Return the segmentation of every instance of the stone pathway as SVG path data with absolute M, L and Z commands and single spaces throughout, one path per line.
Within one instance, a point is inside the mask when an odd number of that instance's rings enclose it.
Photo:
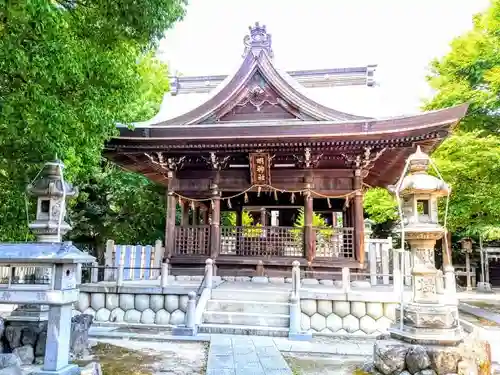
M 269 337 L 231 336 L 212 336 L 209 352 L 207 368 L 207 375 L 292 375 L 292 372 L 280 352 L 275 345 L 273 339 Z

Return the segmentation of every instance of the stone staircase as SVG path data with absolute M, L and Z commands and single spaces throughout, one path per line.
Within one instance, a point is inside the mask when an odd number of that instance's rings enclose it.
M 206 309 L 203 315 L 203 322 L 199 328 L 199 332 L 206 333 L 216 333 L 246 335 L 271 336 L 279 336 L 284 337 L 288 336 L 289 330 L 289 292 L 276 290 L 268 291 L 263 291 L 254 289 L 250 290 L 226 289 L 212 289 L 212 299 L 208 301 Z

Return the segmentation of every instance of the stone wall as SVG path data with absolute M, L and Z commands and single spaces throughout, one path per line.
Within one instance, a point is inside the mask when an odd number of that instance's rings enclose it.
M 147 292 L 147 288 L 136 288 L 138 289 L 136 293 L 123 293 L 109 292 L 105 290 L 92 292 L 80 292 L 78 302 L 74 304 L 75 314 L 89 314 L 94 316 L 94 322 L 108 322 L 136 324 L 139 323 L 146 324 L 173 325 L 184 324 L 188 298 L 187 294 L 153 294 L 141 292 L 142 289 Z
M 45 352 L 47 335 L 47 321 L 11 321 L 0 318 L 0 353 L 11 353 L 20 358 L 20 363 L 26 365 L 34 363 L 42 364 Z M 92 316 L 81 314 L 72 318 L 71 324 L 70 343 L 70 356 L 73 358 L 78 358 L 85 355 L 89 346 L 88 339 L 88 332 L 93 320 Z
M 398 303 L 392 302 L 360 301 L 335 300 L 325 299 L 309 299 L 305 298 L 301 300 L 301 329 L 312 333 L 331 334 L 368 335 L 378 335 L 381 333 L 385 333 L 395 319 L 395 309 Z

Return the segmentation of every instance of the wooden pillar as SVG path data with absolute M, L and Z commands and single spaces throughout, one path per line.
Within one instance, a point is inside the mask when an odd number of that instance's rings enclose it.
M 237 255 L 241 255 L 241 251 L 243 240 L 243 229 L 241 228 L 243 225 L 243 208 L 242 206 L 238 206 L 235 211 L 236 215 L 236 227 L 237 227 L 235 231 L 236 237 L 236 253 Z
M 304 235 L 305 255 L 308 262 L 312 262 L 315 256 L 315 242 L 313 226 L 313 197 L 308 192 L 304 196 Z
M 221 237 L 220 228 L 220 218 L 221 214 L 220 207 L 220 194 L 217 184 L 212 184 L 211 188 L 212 192 L 212 208 L 210 229 L 211 235 L 210 258 L 214 259 L 218 256 L 220 249 L 220 235 Z
M 242 208 L 243 207 L 239 206 L 237 207 L 235 212 L 236 216 L 236 226 L 239 227 L 243 226 L 242 219 Z
M 166 258 L 170 258 L 174 254 L 175 250 L 175 232 L 176 210 L 177 202 L 174 193 L 171 189 L 172 182 L 169 180 L 169 185 L 167 189 L 167 203 L 166 222 L 165 245 L 165 254 Z
M 353 214 L 354 218 L 353 222 L 354 226 L 354 248 L 357 260 L 360 264 L 364 264 L 365 257 L 364 240 L 365 237 L 364 232 L 364 220 L 363 205 L 362 180 L 362 175 L 361 177 L 362 170 L 358 169 L 355 172 L 354 182 L 353 186 L 356 191 L 353 201 Z
M 188 226 L 189 224 L 189 202 L 185 201 L 182 202 L 181 211 L 181 226 Z

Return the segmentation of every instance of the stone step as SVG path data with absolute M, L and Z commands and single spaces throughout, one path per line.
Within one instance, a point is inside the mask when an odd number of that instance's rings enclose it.
M 256 336 L 263 336 L 284 337 L 288 337 L 289 332 L 289 328 L 279 327 L 261 327 L 242 325 L 221 324 L 217 324 L 203 323 L 198 328 L 198 333 L 215 334 L 247 335 Z
M 289 327 L 289 315 L 281 314 L 265 314 L 251 313 L 231 312 L 227 312 L 205 311 L 203 315 L 203 323 L 240 325 L 264 327 Z
M 208 301 L 206 311 L 227 312 L 253 313 L 274 314 L 282 314 L 286 315 L 289 314 L 290 307 L 290 303 L 278 302 L 247 301 L 238 300 L 240 301 L 232 300 L 213 299 Z
M 290 292 L 286 291 L 273 290 L 267 291 L 260 290 L 256 289 L 249 290 L 241 289 L 221 289 L 217 288 L 212 290 L 212 299 L 217 300 L 251 301 L 260 302 L 281 302 L 288 303 L 289 301 Z

